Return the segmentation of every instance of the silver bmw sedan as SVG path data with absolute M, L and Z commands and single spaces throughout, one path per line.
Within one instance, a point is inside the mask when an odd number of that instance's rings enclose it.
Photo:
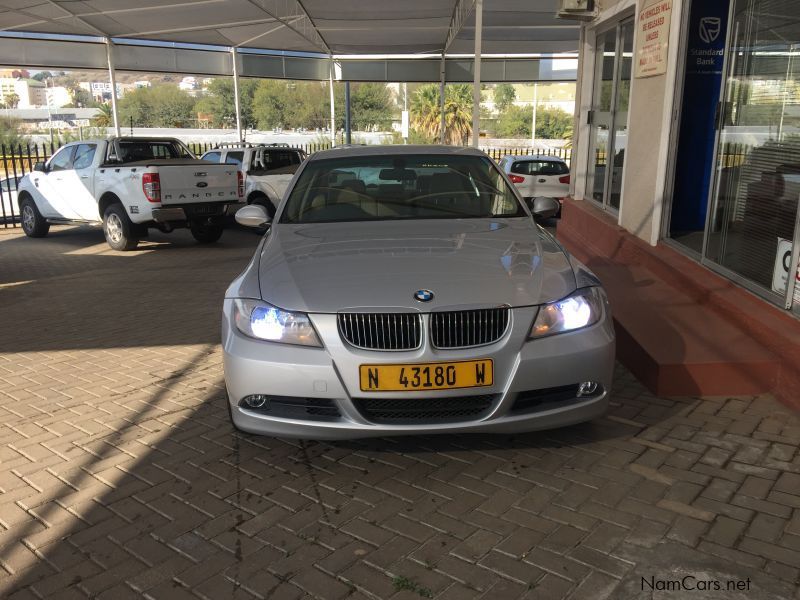
M 269 228 L 247 268 L 227 289 L 223 307 L 222 338 L 229 411 L 234 427 L 250 433 L 313 439 L 347 439 L 387 435 L 476 432 L 513 433 L 563 426 L 596 418 L 607 410 L 615 352 L 615 338 L 607 298 L 597 278 L 534 222 L 531 212 L 507 178 L 484 153 L 473 149 L 432 146 L 345 147 L 314 154 L 298 171 L 271 223 L 262 207 L 254 205 L 240 209 L 235 218 L 243 225 Z M 534 200 L 533 211 L 546 217 L 558 208 L 545 198 Z

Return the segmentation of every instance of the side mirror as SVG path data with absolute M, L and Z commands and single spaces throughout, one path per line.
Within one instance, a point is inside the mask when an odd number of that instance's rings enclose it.
M 239 209 L 235 214 L 235 219 L 237 223 L 245 227 L 260 228 L 266 227 L 270 222 L 270 218 L 265 208 L 258 204 L 252 204 Z
M 33 170 L 39 172 L 46 173 L 47 169 L 46 168 L 46 164 L 47 163 L 39 161 L 41 162 L 36 162 L 33 167 Z
M 120 161 L 117 155 L 111 152 L 108 156 L 108 163 L 119 163 Z
M 557 199 L 548 197 L 536 197 L 531 200 L 530 207 L 534 216 L 541 219 L 549 219 L 555 217 L 558 213 L 560 209 L 560 204 Z

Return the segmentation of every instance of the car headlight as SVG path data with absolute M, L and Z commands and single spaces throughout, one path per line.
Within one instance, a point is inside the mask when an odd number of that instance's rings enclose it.
M 298 312 L 285 311 L 260 301 L 249 299 L 234 299 L 234 320 L 239 331 L 246 335 L 257 339 L 289 344 L 317 347 L 322 346 L 307 314 Z
M 530 333 L 530 337 L 538 338 L 576 330 L 590 326 L 598 322 L 602 315 L 605 302 L 605 294 L 600 286 L 581 289 L 564 299 L 541 306 Z

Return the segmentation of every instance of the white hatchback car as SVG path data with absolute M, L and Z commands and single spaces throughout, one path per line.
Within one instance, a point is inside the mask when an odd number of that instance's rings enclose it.
M 570 168 L 562 158 L 550 155 L 538 155 L 516 156 L 504 156 L 500 163 L 500 167 L 509 177 L 526 201 L 536 197 L 547 197 L 561 199 L 569 195 L 570 179 Z

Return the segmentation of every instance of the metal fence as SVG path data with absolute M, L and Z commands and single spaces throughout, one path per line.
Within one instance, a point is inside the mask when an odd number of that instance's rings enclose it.
M 37 144 L 0 145 L 0 218 L 3 228 L 16 227 L 20 225 L 20 216 L 17 198 L 17 183 L 28 173 L 32 171 L 35 164 L 46 160 L 58 150 L 58 145 L 43 143 Z M 549 149 L 539 149 L 528 147 L 480 147 L 496 161 L 507 155 L 528 156 L 535 154 L 558 157 L 570 162 L 572 152 L 570 148 Z M 193 142 L 187 144 L 191 151 L 198 156 L 216 147 L 220 144 L 209 142 Z M 309 143 L 294 145 L 309 154 L 330 148 L 330 144 L 322 143 Z

